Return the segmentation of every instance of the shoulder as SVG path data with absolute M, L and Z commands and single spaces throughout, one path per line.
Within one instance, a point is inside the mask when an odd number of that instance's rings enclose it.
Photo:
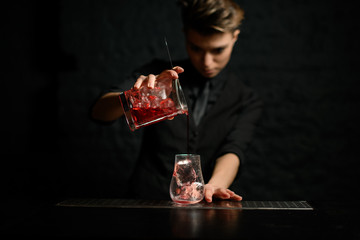
M 230 88 L 233 91 L 244 94 L 254 93 L 254 89 L 249 85 L 241 74 L 240 75 L 233 72 L 229 72 L 227 84 L 229 89 Z
M 262 101 L 259 95 L 256 90 L 252 87 L 251 86 L 241 74 L 236 74 L 232 72 L 229 75 L 229 77 L 227 86 L 227 90 L 228 90 L 230 95 L 235 96 L 237 96 L 240 102 L 247 104 L 251 103 L 255 103 L 261 105 L 262 105 Z

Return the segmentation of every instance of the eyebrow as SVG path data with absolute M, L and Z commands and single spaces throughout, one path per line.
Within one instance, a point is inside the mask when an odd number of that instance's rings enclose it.
M 209 49 L 212 50 L 220 49 L 224 49 L 229 46 L 227 45 L 229 44 L 226 44 L 224 45 L 219 46 Z M 189 41 L 188 41 L 190 45 L 191 45 L 200 49 L 203 49 L 201 47 Z

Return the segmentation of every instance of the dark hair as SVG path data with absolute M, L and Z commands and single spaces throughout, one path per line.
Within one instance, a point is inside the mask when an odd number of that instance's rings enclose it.
M 220 32 L 232 32 L 239 28 L 244 17 L 244 10 L 237 4 L 231 0 L 179 0 L 178 2 L 181 6 L 183 26 L 185 31 L 190 28 L 202 34 L 206 35 L 215 33 Z

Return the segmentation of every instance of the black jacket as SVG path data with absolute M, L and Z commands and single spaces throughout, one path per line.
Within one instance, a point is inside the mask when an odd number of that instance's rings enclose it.
M 195 125 L 191 107 L 196 99 L 193 89 L 200 88 L 207 79 L 202 79 L 188 61 L 174 63 L 184 68 L 185 72 L 179 75 L 179 79 L 189 106 L 189 149 L 190 153 L 200 154 L 203 174 L 205 183 L 210 179 L 217 158 L 227 153 L 234 153 L 244 162 L 244 152 L 251 140 L 257 122 L 261 113 L 261 103 L 256 94 L 228 69 L 222 71 L 215 81 L 222 81 L 224 84 L 214 84 L 214 90 L 209 93 L 217 96 L 210 98 L 206 113 L 200 122 L 199 126 Z M 144 127 L 144 132 L 140 157 L 129 187 L 131 192 L 129 197 L 139 197 L 145 199 L 169 199 L 169 187 L 173 171 L 175 155 L 181 153 L 187 153 L 187 115 L 178 115 L 172 120 L 167 120 L 148 126 Z M 150 73 L 157 74 L 164 70 L 169 68 L 169 64 L 162 61 L 155 61 L 138 70 L 139 73 L 146 75 Z

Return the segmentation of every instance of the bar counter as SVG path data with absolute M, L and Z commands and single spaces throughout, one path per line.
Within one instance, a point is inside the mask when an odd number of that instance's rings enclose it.
M 302 201 L 244 201 L 240 202 L 226 201 L 215 201 L 211 203 L 201 202 L 194 205 L 179 205 L 169 201 L 130 200 L 120 199 L 66 199 L 53 204 L 48 204 L 29 210 L 23 209 L 23 214 L 3 220 L 0 228 L 1 232 L 1 239 L 8 237 L 45 237 L 49 239 L 74 237 L 79 238 L 95 238 L 142 239 L 291 239 L 324 239 L 328 238 L 355 239 L 360 239 L 360 233 L 358 225 L 359 208 L 356 203 L 327 201 L 320 202 Z

